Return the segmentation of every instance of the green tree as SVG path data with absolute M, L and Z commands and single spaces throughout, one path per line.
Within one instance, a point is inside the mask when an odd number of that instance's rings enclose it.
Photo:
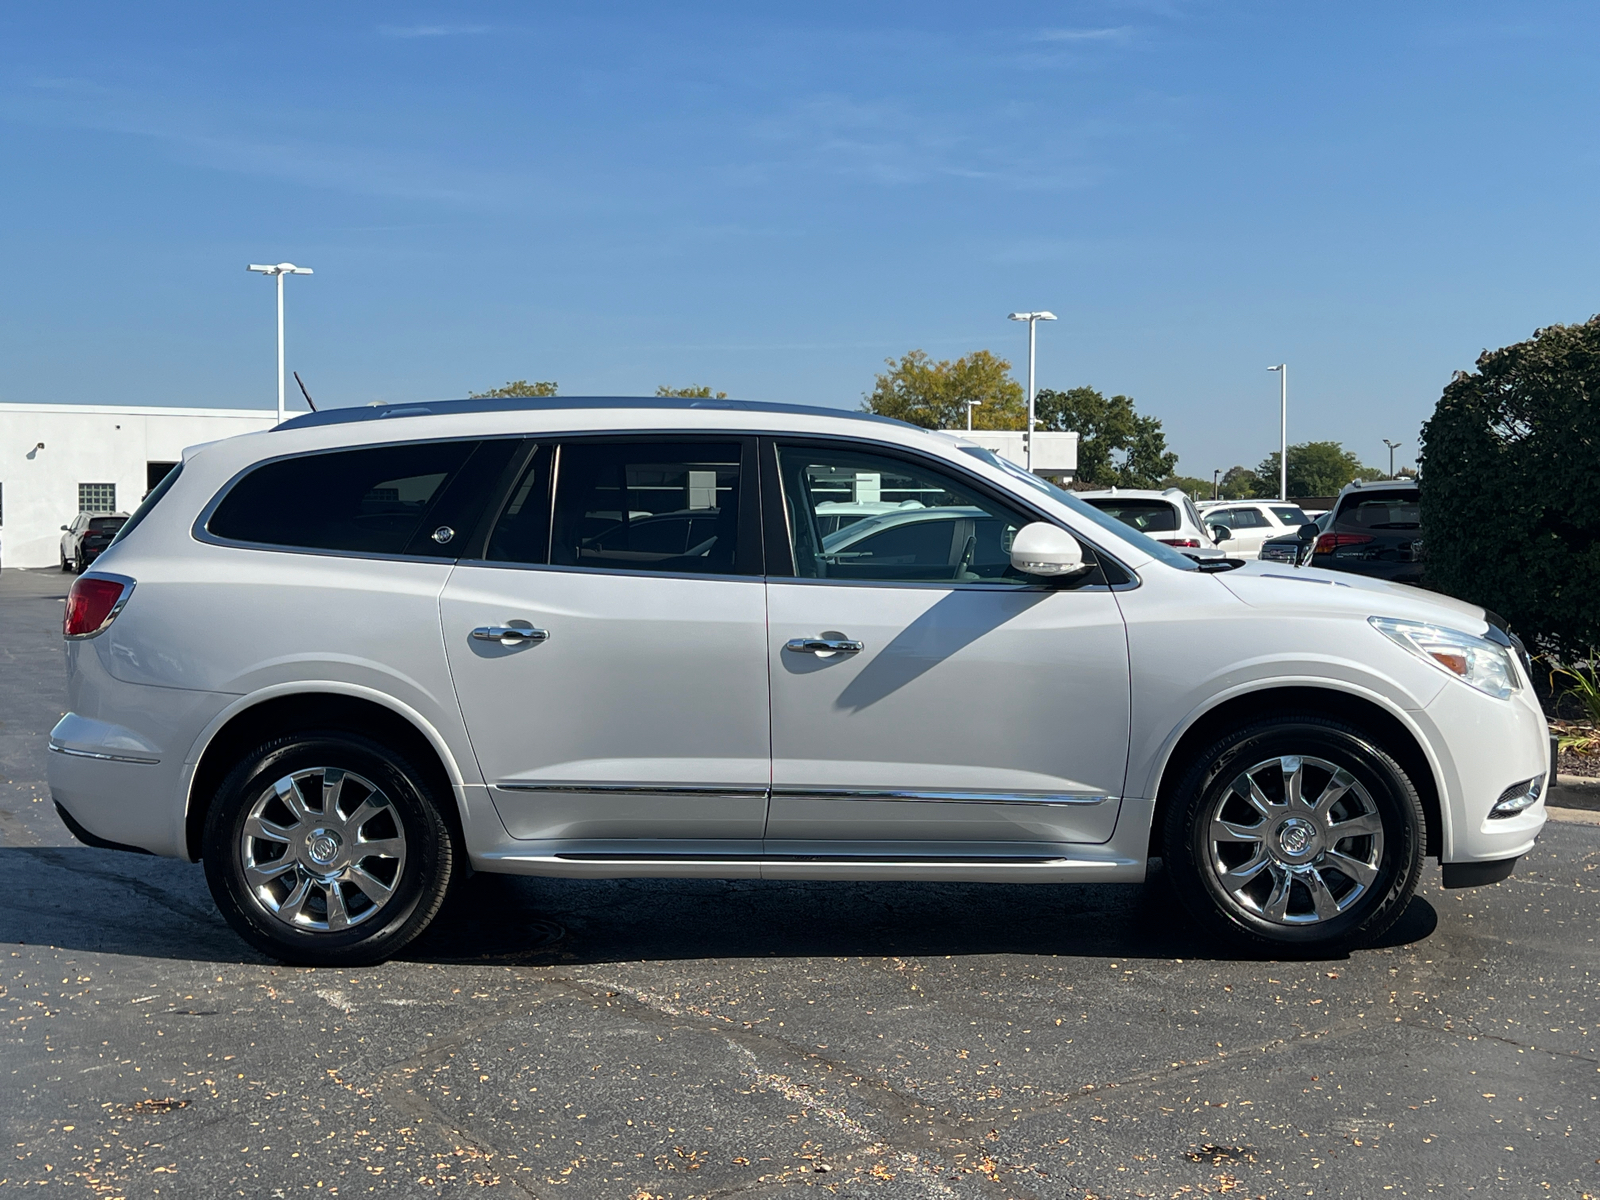
M 720 391 L 714 393 L 709 386 L 696 386 L 677 388 L 673 388 L 666 385 L 659 385 L 654 393 L 658 397 L 667 397 L 701 399 L 727 399 L 727 393 Z
M 982 402 L 972 411 L 974 429 L 1022 429 L 1026 423 L 1026 398 L 1022 387 L 1009 375 L 1011 364 L 982 349 L 953 361 L 934 362 L 923 350 L 913 350 L 897 361 L 892 358 L 885 360 L 889 370 L 877 376 L 873 391 L 865 396 L 862 410 L 932 429 L 965 429 L 969 400 Z
M 1230 468 L 1221 476 L 1219 490 L 1221 499 L 1231 500 L 1246 499 L 1266 494 L 1260 490 L 1263 485 L 1257 472 L 1241 465 L 1237 465 Z M 1274 487 L 1272 495 L 1277 495 Z
M 552 397 L 557 395 L 558 387 L 556 381 L 537 381 L 517 380 L 507 382 L 504 386 L 481 392 L 469 392 L 470 398 L 513 398 Z
M 1204 499 L 1211 499 L 1213 487 L 1212 481 L 1195 477 L 1170 475 L 1156 485 L 1163 489 L 1177 487 L 1193 498 Z
M 1338 441 L 1316 441 L 1289 445 L 1288 493 L 1292 497 L 1333 496 L 1354 479 L 1379 479 L 1385 477 L 1382 471 L 1361 464 L 1357 455 L 1344 449 Z M 1264 497 L 1278 496 L 1280 473 L 1280 454 L 1274 450 L 1257 468 L 1256 495 Z
M 1529 340 L 1480 355 L 1474 373 L 1458 372 L 1445 389 L 1432 417 L 1422 428 L 1420 489 L 1429 582 L 1448 593 L 1502 614 L 1526 638 L 1569 662 L 1589 658 L 1600 642 L 1600 319 L 1577 325 L 1555 325 L 1536 331 Z
M 1034 405 L 1039 429 L 1079 432 L 1077 480 L 1094 486 L 1153 487 L 1173 473 L 1179 455 L 1167 450 L 1161 420 L 1137 414 L 1132 398 L 1121 394 L 1108 398 L 1094 388 L 1080 387 L 1062 391 L 1039 389 Z

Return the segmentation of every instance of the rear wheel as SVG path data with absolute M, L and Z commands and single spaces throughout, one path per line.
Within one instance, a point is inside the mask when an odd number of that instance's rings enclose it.
M 1334 951 L 1372 941 L 1399 919 L 1415 890 L 1422 867 L 1424 821 L 1419 794 L 1401 766 L 1361 729 L 1309 714 L 1259 720 L 1219 741 L 1199 756 L 1185 774 L 1168 814 L 1163 839 L 1165 860 L 1177 888 L 1190 907 L 1222 931 L 1264 945 Z
M 71 567 L 64 551 L 60 552 L 60 570 L 63 572 L 70 572 Z
M 221 785 L 208 813 L 202 847 L 207 880 L 219 909 L 240 936 L 268 955 L 295 964 L 342 966 L 376 962 L 397 952 L 426 928 L 444 901 L 456 862 L 451 836 L 424 776 L 395 751 L 357 735 L 319 732 L 292 735 L 264 744 L 238 764 Z

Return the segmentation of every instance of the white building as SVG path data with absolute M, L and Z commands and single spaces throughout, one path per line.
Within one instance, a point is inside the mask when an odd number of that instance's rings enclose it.
M 1036 431 L 1034 435 L 1033 472 L 1064 485 L 1075 477 L 1078 462 L 1079 433 L 1075 432 Z M 1024 431 L 988 430 L 944 430 L 983 447 L 1019 466 L 1026 465 L 1026 435 Z
M 0 559 L 6 567 L 47 567 L 59 564 L 60 529 L 82 510 L 132 512 L 147 491 L 181 460 L 183 448 L 243 433 L 271 428 L 277 421 L 275 410 L 216 409 L 101 405 L 0 403 Z

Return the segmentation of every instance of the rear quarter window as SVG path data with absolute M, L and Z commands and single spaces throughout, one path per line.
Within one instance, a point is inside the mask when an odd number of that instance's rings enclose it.
M 236 482 L 207 521 L 206 530 L 215 537 L 260 545 L 354 553 L 454 557 L 471 535 L 491 489 L 517 443 L 510 441 L 483 443 L 455 441 L 384 446 L 309 454 L 263 464 Z M 435 538 L 436 530 L 449 530 L 449 537 Z

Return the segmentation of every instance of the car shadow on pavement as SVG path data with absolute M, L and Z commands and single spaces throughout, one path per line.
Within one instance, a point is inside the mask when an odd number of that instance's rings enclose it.
M 1145 884 L 1083 885 L 969 883 L 661 880 L 563 880 L 491 875 L 475 875 L 452 899 L 430 930 L 403 957 L 429 962 L 574 963 L 713 958 L 940 956 L 999 954 L 1101 958 L 1172 958 L 1250 961 L 1302 957 L 1288 952 L 1259 953 L 1214 936 L 1189 919 L 1157 866 Z M 1424 940 L 1438 927 L 1438 913 L 1419 895 L 1376 946 L 1383 947 Z
M 417 962 L 552 965 L 647 960 L 800 957 L 960 956 L 994 954 L 1096 958 L 1171 958 L 1254 961 L 1297 957 L 1287 953 L 1259 954 L 1215 938 L 1186 917 L 1157 865 L 1147 883 L 1082 885 L 969 883 L 674 880 L 570 880 L 479 874 L 467 878 L 428 931 L 400 956 Z M 213 905 L 199 866 L 173 860 L 78 847 L 0 848 L 0 942 L 145 957 L 215 962 L 266 962 L 233 934 Z M 1424 941 L 1438 925 L 1437 911 L 1419 895 L 1378 946 Z

